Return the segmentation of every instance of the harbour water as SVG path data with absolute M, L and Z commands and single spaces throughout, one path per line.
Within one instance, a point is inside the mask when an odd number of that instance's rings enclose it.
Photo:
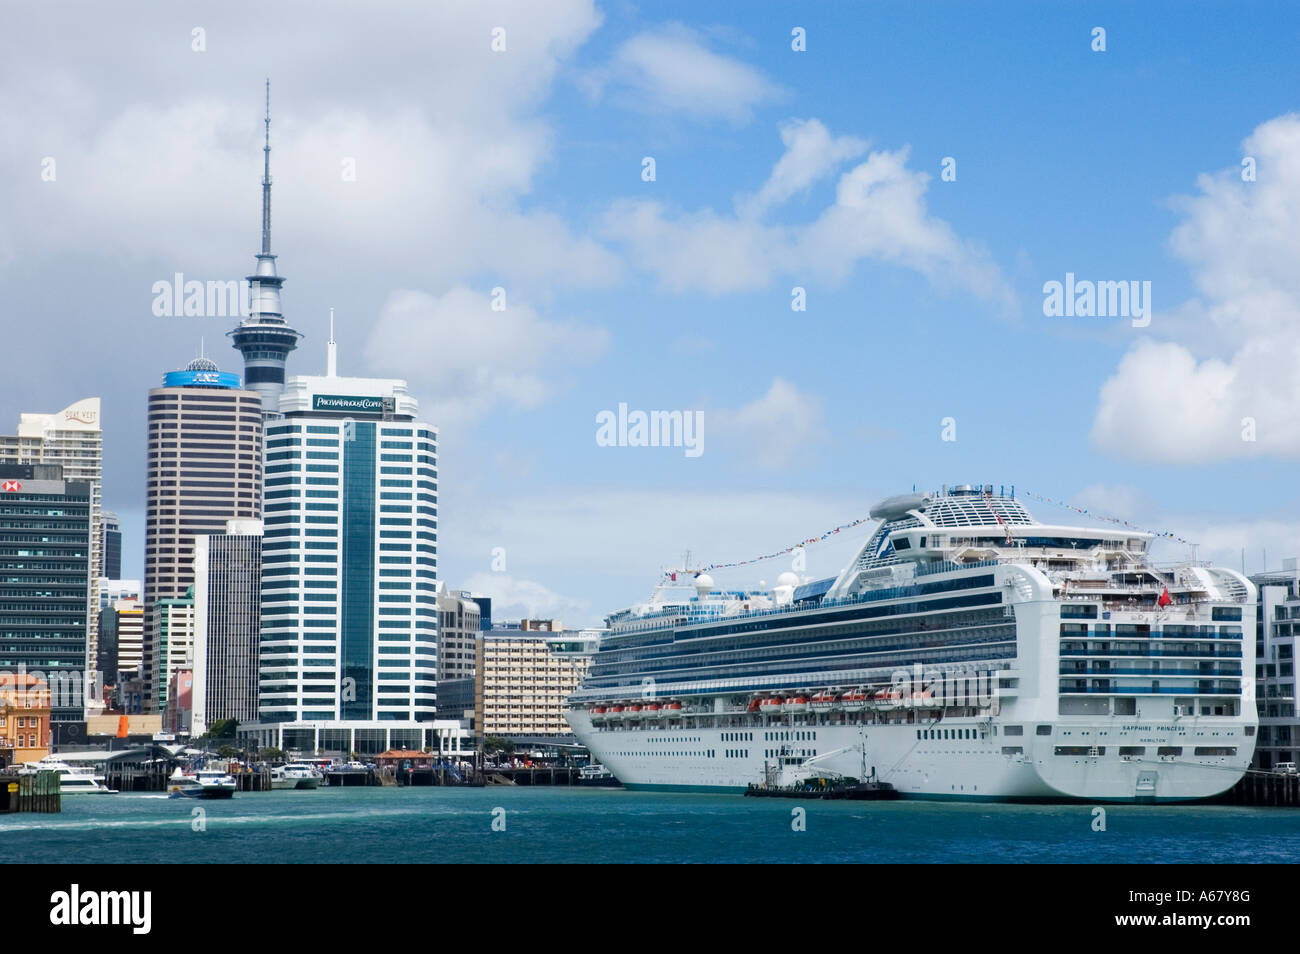
M 347 788 L 240 794 L 228 801 L 197 801 L 142 794 L 66 797 L 61 814 L 0 816 L 0 848 L 10 863 L 286 863 L 843 862 L 879 863 L 976 862 L 1166 863 L 1289 862 L 1300 860 L 1300 811 L 1232 806 L 1107 806 L 1104 831 L 1095 831 L 1094 806 L 897 802 L 806 802 L 707 795 L 640 793 L 614 789 L 491 788 Z M 805 830 L 795 831 L 799 809 L 803 810 Z

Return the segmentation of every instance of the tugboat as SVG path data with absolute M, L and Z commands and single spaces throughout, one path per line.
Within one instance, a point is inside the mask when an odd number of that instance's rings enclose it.
M 818 767 L 817 762 L 854 750 L 862 752 L 863 775 L 866 775 L 866 755 L 864 746 L 852 746 L 825 753 L 821 756 L 807 757 L 797 754 L 791 746 L 783 745 L 779 753 L 775 765 L 765 764 L 764 779 L 761 783 L 749 785 L 743 794 L 756 797 L 815 798 L 824 799 L 877 800 L 896 799 L 899 795 L 892 785 L 878 781 L 873 767 L 870 777 L 859 779 Z

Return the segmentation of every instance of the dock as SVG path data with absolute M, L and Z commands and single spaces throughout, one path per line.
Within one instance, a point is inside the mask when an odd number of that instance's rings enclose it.
M 516 785 L 576 786 L 580 784 L 580 768 L 573 766 L 535 766 L 528 767 L 486 767 L 483 771 L 487 784 L 500 784 L 503 780 Z
M 1300 807 L 1300 775 L 1295 775 L 1249 770 L 1234 787 L 1211 801 L 1216 803 L 1254 806 L 1279 807 Z
M 51 770 L 43 770 L 34 774 L 0 773 L 0 785 L 5 795 L 0 800 L 0 812 L 7 813 L 27 812 L 42 813 L 61 813 L 61 790 L 59 772 Z

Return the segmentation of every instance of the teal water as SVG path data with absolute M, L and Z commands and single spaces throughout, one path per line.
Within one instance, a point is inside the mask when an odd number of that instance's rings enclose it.
M 8 863 L 517 862 L 1020 862 L 1149 863 L 1300 862 L 1300 810 L 1239 808 L 1228 806 L 1107 806 L 1105 831 L 1094 831 L 1093 807 L 910 802 L 856 803 L 744 798 L 740 796 L 636 793 L 616 789 L 502 788 L 483 789 L 429 788 L 346 788 L 237 794 L 231 801 L 198 801 L 153 795 L 65 796 L 61 815 L 0 815 L 0 852 Z M 806 810 L 806 831 L 792 830 L 794 808 Z M 192 811 L 202 807 L 206 830 L 196 831 Z M 505 831 L 493 831 L 494 818 L 504 818 Z

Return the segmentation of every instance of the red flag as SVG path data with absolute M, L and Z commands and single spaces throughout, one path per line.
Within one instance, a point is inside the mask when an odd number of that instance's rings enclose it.
M 124 738 L 128 737 L 128 732 L 129 720 L 127 715 L 120 715 L 116 737 L 119 738 Z
M 1157 601 L 1158 606 L 1163 608 L 1173 602 L 1169 594 L 1167 587 L 1165 587 Z

